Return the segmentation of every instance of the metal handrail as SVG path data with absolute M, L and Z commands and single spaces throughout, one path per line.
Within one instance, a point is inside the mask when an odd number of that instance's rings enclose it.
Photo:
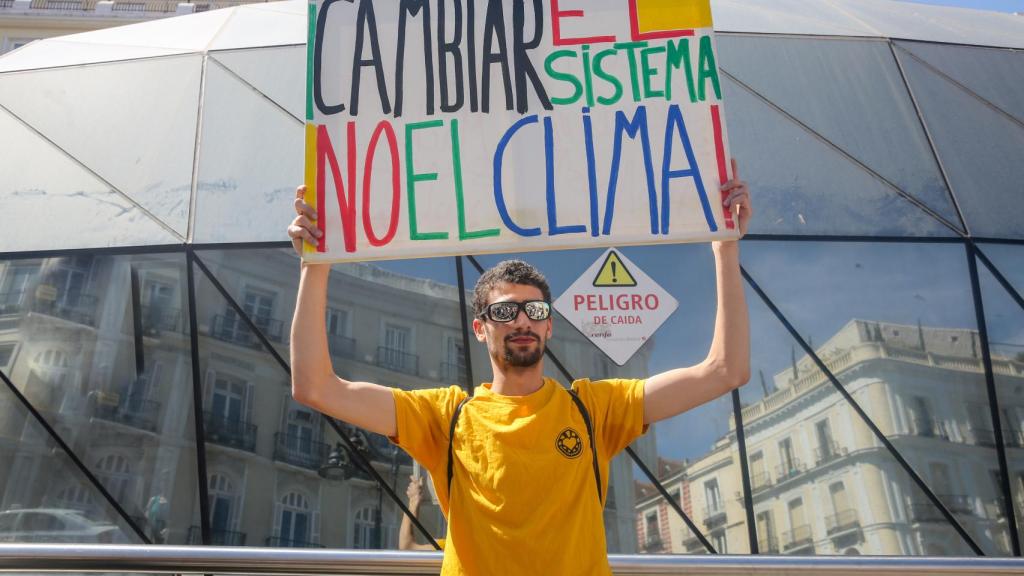
M 250 574 L 292 576 L 320 575 L 439 574 L 442 553 L 420 552 L 284 549 L 196 546 L 0 544 L 0 572 L 109 572 Z M 825 557 L 742 556 L 609 555 L 612 571 L 619 576 L 638 576 L 698 573 L 704 575 L 738 576 L 755 574 L 769 576 L 816 574 L 847 576 L 871 573 L 875 576 L 922 576 L 936 574 L 1019 574 L 1024 572 L 1024 559 L 1008 558 L 968 558 L 837 556 Z

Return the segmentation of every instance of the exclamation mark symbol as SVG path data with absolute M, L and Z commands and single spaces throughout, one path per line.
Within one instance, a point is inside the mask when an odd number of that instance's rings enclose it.
M 612 272 L 613 279 L 612 277 L 612 279 L 613 283 L 617 283 L 617 266 L 616 262 L 612 261 L 611 263 L 610 261 Z

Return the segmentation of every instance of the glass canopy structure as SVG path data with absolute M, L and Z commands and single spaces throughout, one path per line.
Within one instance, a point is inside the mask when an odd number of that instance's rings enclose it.
M 713 2 L 731 145 L 754 194 L 757 217 L 741 251 L 752 323 L 753 379 L 734 394 L 656 426 L 613 463 L 605 521 L 610 553 L 1020 555 L 1024 500 L 1024 17 L 880 0 L 720 0 Z M 295 186 L 302 181 L 306 3 L 291 1 L 237 7 L 35 42 L 0 59 L 0 541 L 116 542 L 394 549 L 414 462 L 387 442 L 297 405 L 290 399 L 288 349 L 298 264 L 284 236 Z M 327 319 L 332 359 L 340 375 L 408 388 L 473 384 L 490 378 L 486 351 L 471 341 L 465 294 L 482 270 L 505 256 L 481 256 L 334 266 Z M 577 377 L 642 376 L 701 361 L 711 340 L 714 312 L 713 260 L 707 245 L 666 245 L 622 250 L 681 303 L 677 311 L 626 366 L 619 367 L 559 318 L 547 368 L 564 384 Z M 601 251 L 522 254 L 547 273 L 555 295 L 564 291 Z M 443 535 L 444 519 L 430 501 L 417 514 L 421 542 Z

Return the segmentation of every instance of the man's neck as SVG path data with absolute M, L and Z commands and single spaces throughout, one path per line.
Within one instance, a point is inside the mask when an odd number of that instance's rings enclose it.
M 494 379 L 491 385 L 491 391 L 497 394 L 508 396 L 526 396 L 539 390 L 543 385 L 543 361 L 529 367 L 521 367 L 502 368 L 492 363 Z

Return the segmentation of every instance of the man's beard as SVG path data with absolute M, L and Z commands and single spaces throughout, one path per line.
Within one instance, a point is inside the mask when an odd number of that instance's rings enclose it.
M 529 330 L 528 332 L 511 334 L 505 338 L 503 358 L 507 367 L 525 368 L 534 366 L 540 361 L 543 356 L 545 349 L 545 342 L 539 336 Z M 516 350 L 509 341 L 513 338 L 521 337 L 523 336 L 530 336 L 536 338 L 538 345 L 534 348 L 524 351 Z

